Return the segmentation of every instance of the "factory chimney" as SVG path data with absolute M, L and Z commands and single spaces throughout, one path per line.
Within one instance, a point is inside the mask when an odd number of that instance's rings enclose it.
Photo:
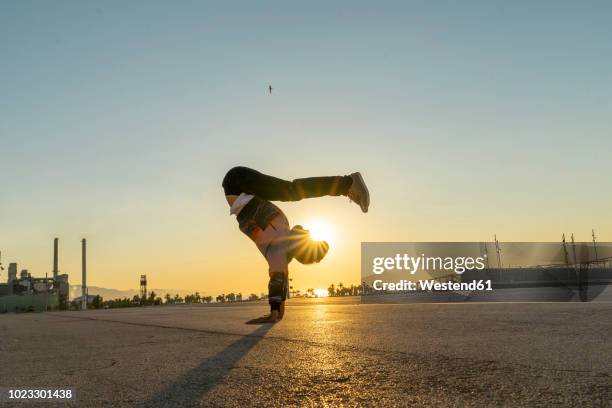
M 86 310 L 87 308 L 87 297 L 86 274 L 86 239 L 82 239 L 82 310 Z
M 58 275 L 58 243 L 59 239 L 55 237 L 54 242 L 54 251 L 53 270 L 53 279 L 57 281 Z
M 17 279 L 17 263 L 11 263 L 9 264 L 8 275 L 8 283 L 10 284 Z

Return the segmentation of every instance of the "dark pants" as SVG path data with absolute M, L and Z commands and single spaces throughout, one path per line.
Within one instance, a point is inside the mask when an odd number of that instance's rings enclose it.
M 302 178 L 291 181 L 284 180 L 264 174 L 250 168 L 238 166 L 230 169 L 223 179 L 222 185 L 224 189 L 225 195 L 240 195 L 241 193 L 252 194 L 265 200 L 274 201 L 298 201 L 305 198 L 310 198 L 326 196 L 334 196 L 347 195 L 349 189 L 352 183 L 351 176 L 335 176 Z

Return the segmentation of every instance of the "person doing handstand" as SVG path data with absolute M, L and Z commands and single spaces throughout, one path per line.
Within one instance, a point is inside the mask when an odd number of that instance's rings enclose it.
M 298 225 L 291 228 L 288 220 L 284 213 L 270 201 L 297 201 L 307 198 L 330 196 L 346 196 L 358 205 L 365 214 L 368 210 L 370 202 L 369 193 L 362 176 L 359 172 L 344 176 L 334 176 L 301 178 L 289 181 L 267 175 L 246 167 L 239 166 L 231 168 L 225 175 L 222 184 L 227 202 L 230 207 L 230 215 L 236 215 L 240 230 L 253 241 L 268 263 L 269 270 L 268 299 L 270 307 L 270 314 L 246 323 L 274 323 L 283 318 L 289 286 L 288 266 L 293 258 L 303 264 L 310 264 L 320 262 L 330 249 L 326 241 L 316 241 L 311 238 L 309 231 Z

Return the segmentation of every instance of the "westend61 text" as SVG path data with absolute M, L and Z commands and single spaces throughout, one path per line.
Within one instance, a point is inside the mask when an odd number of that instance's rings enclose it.
M 486 290 L 488 291 L 493 290 L 492 287 L 491 280 L 476 280 L 469 282 L 455 282 L 451 281 L 445 282 L 439 282 L 435 280 L 419 280 L 418 283 L 406 280 L 401 280 L 397 282 L 385 282 L 381 280 L 374 280 L 372 287 L 373 289 L 379 291 L 434 291 L 473 291 L 477 290 L 481 291 Z

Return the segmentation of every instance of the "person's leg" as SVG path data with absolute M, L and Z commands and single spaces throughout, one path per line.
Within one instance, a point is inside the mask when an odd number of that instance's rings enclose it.
M 264 199 L 272 201 L 298 201 L 305 198 L 310 198 L 326 196 L 333 196 L 348 195 L 353 181 L 353 176 L 333 176 L 302 178 L 289 181 L 267 175 L 246 167 L 233 167 L 226 175 L 223 181 L 223 186 L 226 195 L 238 195 L 242 193 L 252 194 Z

